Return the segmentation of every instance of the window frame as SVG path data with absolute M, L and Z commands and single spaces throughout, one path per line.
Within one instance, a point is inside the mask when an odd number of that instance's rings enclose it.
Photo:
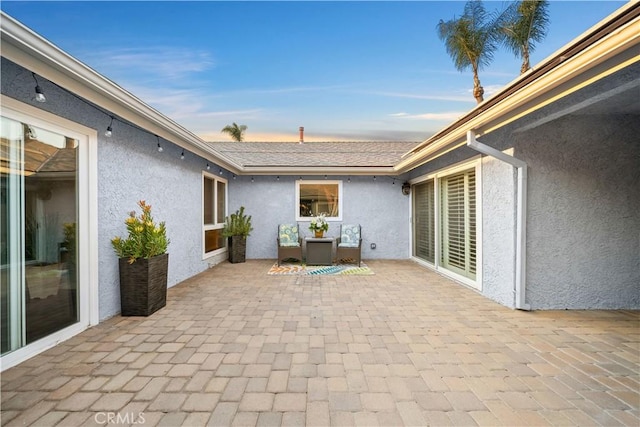
M 224 226 L 224 218 L 226 218 L 228 209 L 228 180 L 214 174 L 204 171 L 202 173 L 201 215 L 202 237 L 202 255 L 203 259 L 211 258 L 212 257 L 225 252 L 228 250 L 226 240 L 224 246 L 212 251 L 206 252 L 206 232 L 213 230 L 221 230 Z M 213 217 L 214 221 L 213 223 L 205 223 L 205 181 L 208 179 L 213 181 L 213 190 L 214 194 L 212 198 Z M 219 214 L 218 209 L 219 204 L 218 183 L 224 183 L 224 206 L 223 221 L 218 223 L 218 218 Z
M 310 222 L 311 217 L 300 215 L 300 186 L 305 184 L 318 185 L 326 184 L 329 185 L 338 185 L 338 216 L 327 216 L 326 221 L 342 221 L 343 203 L 343 180 L 295 180 L 295 213 L 296 221 L 301 222 Z

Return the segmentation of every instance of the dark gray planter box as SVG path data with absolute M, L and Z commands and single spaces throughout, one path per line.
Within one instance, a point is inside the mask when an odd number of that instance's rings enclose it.
M 228 258 L 229 262 L 234 263 L 242 263 L 246 261 L 246 237 L 242 236 L 230 236 L 228 239 Z
M 148 316 L 166 305 L 168 264 L 168 253 L 147 259 L 138 259 L 130 265 L 127 258 L 119 258 L 120 282 L 121 312 L 122 316 Z

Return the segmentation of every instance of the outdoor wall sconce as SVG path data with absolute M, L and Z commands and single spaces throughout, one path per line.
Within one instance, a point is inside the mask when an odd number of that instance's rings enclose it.
M 411 184 L 410 186 L 409 182 L 404 182 L 401 188 L 402 190 L 402 194 L 404 195 L 408 195 L 410 194 Z

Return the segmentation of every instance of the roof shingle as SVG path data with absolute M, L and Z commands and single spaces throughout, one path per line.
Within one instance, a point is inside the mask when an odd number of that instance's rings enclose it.
M 387 167 L 392 167 L 401 159 L 402 155 L 414 148 L 419 142 L 390 141 L 386 142 L 368 141 L 364 142 L 306 142 L 301 144 L 296 142 L 211 142 L 211 148 L 243 167 Z

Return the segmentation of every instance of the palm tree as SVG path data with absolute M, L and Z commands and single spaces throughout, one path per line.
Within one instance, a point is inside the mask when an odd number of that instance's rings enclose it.
M 524 0 L 512 4 L 508 7 L 498 20 L 497 24 L 501 35 L 501 42 L 518 57 L 522 58 L 521 70 L 519 71 L 523 74 L 530 69 L 530 54 L 535 50 L 535 43 L 543 40 L 546 35 L 547 28 L 549 23 L 548 8 L 548 1 L 544 0 Z
M 479 104 L 483 101 L 484 91 L 477 73 L 484 65 L 488 65 L 493 58 L 493 54 L 497 46 L 495 26 L 485 10 L 484 6 L 480 0 L 466 2 L 463 15 L 459 18 L 446 21 L 440 20 L 437 26 L 439 38 L 444 41 L 447 52 L 452 58 L 457 69 L 462 72 L 470 67 L 473 73 L 474 86 L 473 95 Z
M 235 141 L 239 142 L 243 141 L 244 137 L 244 133 L 248 127 L 245 125 L 239 125 L 234 122 L 233 121 L 232 125 L 228 125 L 224 127 L 221 131 L 221 133 L 226 133 Z

